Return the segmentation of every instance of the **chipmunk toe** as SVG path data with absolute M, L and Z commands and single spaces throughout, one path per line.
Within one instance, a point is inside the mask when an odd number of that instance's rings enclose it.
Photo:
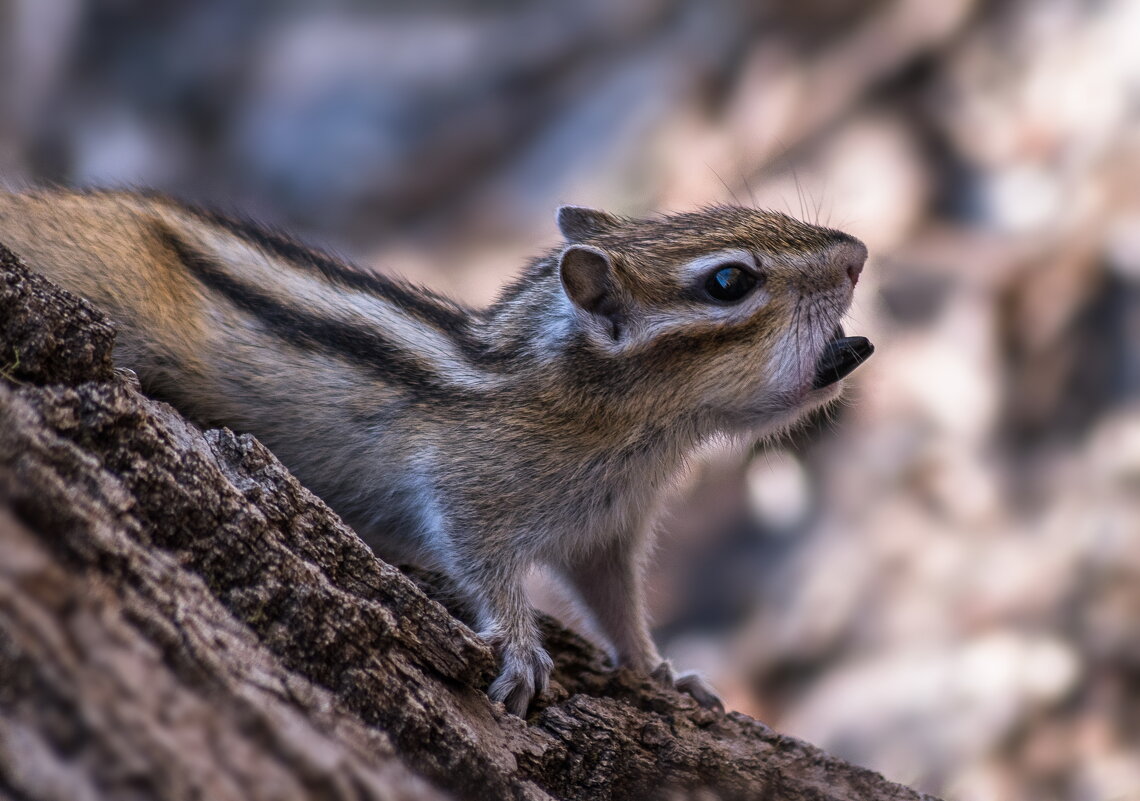
M 694 698 L 700 706 L 721 712 L 725 711 L 723 701 L 704 676 L 694 670 L 678 675 L 674 673 L 671 663 L 664 661 L 650 674 L 652 678 Z
M 548 688 L 550 674 L 553 668 L 553 660 L 543 648 L 507 647 L 502 651 L 502 671 L 487 691 L 492 700 L 502 702 L 509 712 L 519 717 L 524 717 L 532 699 L 544 692 Z

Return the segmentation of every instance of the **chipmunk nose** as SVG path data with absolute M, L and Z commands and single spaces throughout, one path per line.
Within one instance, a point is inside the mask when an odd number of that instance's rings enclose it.
M 831 263 L 838 269 L 845 272 L 853 287 L 856 285 L 868 255 L 867 247 L 857 240 L 847 240 L 833 246 L 829 255 Z

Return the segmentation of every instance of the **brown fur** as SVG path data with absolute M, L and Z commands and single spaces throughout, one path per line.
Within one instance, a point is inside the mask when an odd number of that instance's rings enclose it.
M 729 206 L 641 221 L 568 206 L 558 213 L 566 244 L 538 259 L 487 309 L 476 311 L 408 285 L 369 275 L 271 231 L 160 198 L 135 194 L 47 192 L 0 196 L 0 239 L 34 267 L 107 310 L 120 327 L 118 358 L 138 372 L 144 387 L 202 422 L 252 431 L 389 559 L 416 561 L 448 572 L 479 609 L 479 624 L 501 653 L 504 670 L 489 692 L 521 715 L 551 670 L 521 585 L 528 568 L 539 562 L 564 575 L 607 636 L 620 663 L 672 680 L 648 633 L 642 581 L 655 504 L 689 451 L 713 434 L 763 436 L 835 396 L 837 388 L 812 389 L 815 366 L 847 307 L 866 249 L 847 235 L 777 214 Z M 739 302 L 716 303 L 704 289 L 708 275 L 726 263 L 744 263 L 760 284 Z M 716 703 L 715 693 L 691 676 L 677 682 L 704 703 Z

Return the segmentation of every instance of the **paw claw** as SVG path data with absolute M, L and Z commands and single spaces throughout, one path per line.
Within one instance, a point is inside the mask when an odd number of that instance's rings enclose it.
M 676 678 L 675 683 L 676 689 L 689 695 L 695 699 L 699 705 L 707 709 L 713 709 L 724 714 L 725 708 L 723 701 L 707 680 L 700 674 L 696 672 L 686 672 Z
M 675 677 L 671 663 L 663 660 L 657 668 L 652 671 L 651 678 L 661 683 L 673 686 L 675 683 Z
M 725 708 L 722 700 L 704 676 L 694 670 L 679 675 L 675 674 L 671 665 L 668 661 L 663 661 L 651 674 L 652 678 L 694 698 L 700 706 L 709 709 L 714 709 L 723 713 Z
M 502 652 L 502 670 L 488 690 L 488 694 L 493 700 L 502 702 L 511 713 L 519 717 L 524 717 L 532 699 L 541 694 L 547 689 L 553 662 L 548 653 L 540 647 L 527 648 L 523 647 L 506 647 Z

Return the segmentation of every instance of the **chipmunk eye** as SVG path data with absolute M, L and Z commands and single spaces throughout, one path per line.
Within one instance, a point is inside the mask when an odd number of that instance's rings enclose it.
M 740 300 L 757 285 L 757 277 L 739 264 L 727 264 L 721 266 L 706 279 L 705 289 L 709 296 L 718 301 L 727 302 L 732 302 Z

